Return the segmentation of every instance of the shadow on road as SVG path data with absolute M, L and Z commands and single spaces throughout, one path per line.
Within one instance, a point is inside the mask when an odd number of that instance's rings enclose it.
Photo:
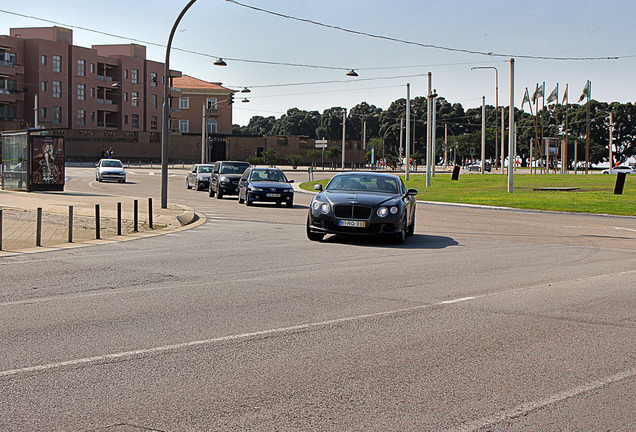
M 329 235 L 321 242 L 336 244 L 346 244 L 355 246 L 374 247 L 385 247 L 405 249 L 443 249 L 452 246 L 457 246 L 460 244 L 450 237 L 420 234 L 416 234 L 411 237 L 403 244 L 396 244 L 395 239 L 390 236 L 364 237 L 358 236 L 336 235 Z

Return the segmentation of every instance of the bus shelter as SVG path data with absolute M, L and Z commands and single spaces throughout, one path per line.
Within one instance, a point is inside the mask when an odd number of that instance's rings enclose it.
M 1 154 L 2 162 L 1 185 L 2 189 L 8 189 L 29 191 L 64 191 L 65 173 L 64 137 L 47 134 L 45 130 L 30 131 L 2 132 L 2 139 Z

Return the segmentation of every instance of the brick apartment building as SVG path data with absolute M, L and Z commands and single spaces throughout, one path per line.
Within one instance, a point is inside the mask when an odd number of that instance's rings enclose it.
M 118 45 L 94 45 L 90 48 L 73 45 L 72 30 L 60 27 L 10 29 L 10 36 L 0 36 L 0 131 L 23 129 L 37 126 L 55 130 L 66 137 L 68 158 L 98 155 L 104 148 L 113 147 L 116 155 L 132 157 L 157 157 L 160 153 L 160 135 L 162 127 L 164 64 L 146 59 L 146 46 L 134 44 Z M 171 129 L 176 134 L 172 139 L 179 141 L 182 134 L 202 134 L 202 108 L 204 104 L 210 108 L 206 111 L 209 134 L 232 134 L 232 107 L 218 102 L 227 100 L 232 91 L 216 83 L 209 83 L 171 70 Z M 193 139 L 192 144 L 175 146 L 183 160 L 201 153 L 196 147 L 200 148 L 200 140 Z

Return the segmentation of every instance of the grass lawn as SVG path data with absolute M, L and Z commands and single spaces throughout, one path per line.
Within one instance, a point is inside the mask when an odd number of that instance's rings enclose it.
M 431 187 L 426 188 L 426 178 L 424 174 L 411 175 L 406 185 L 419 191 L 417 199 L 423 201 L 430 201 L 477 204 L 528 209 L 636 216 L 636 176 L 627 175 L 622 195 L 613 195 L 616 175 L 539 175 L 519 174 L 514 176 L 514 193 L 507 193 L 507 176 L 495 174 L 461 174 L 458 181 L 451 181 L 451 174 L 439 174 L 431 179 Z M 574 187 L 580 189 L 572 191 L 535 191 L 534 188 L 549 188 L 553 187 Z M 313 190 L 313 185 L 317 183 L 326 184 L 328 180 L 302 183 L 300 187 L 307 190 Z

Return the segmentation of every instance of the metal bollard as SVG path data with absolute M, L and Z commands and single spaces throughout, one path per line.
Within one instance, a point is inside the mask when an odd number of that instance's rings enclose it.
M 69 206 L 69 210 L 68 229 L 68 243 L 72 243 L 73 241 L 73 206 Z
M 122 211 L 121 202 L 117 202 L 117 235 L 121 235 L 122 225 Z
M 42 226 L 42 208 L 38 206 L 37 210 L 36 229 L 36 246 L 41 246 Z
M 151 230 L 154 229 L 153 226 L 153 217 L 152 202 L 152 198 L 148 198 L 148 203 L 149 221 L 149 226 Z
M 621 195 L 623 192 L 626 177 L 626 173 L 624 172 L 619 172 L 618 174 L 617 172 L 617 177 L 615 185 L 614 194 L 617 195 Z
M 100 230 L 100 205 L 96 203 L 95 208 L 95 214 L 96 222 L 95 220 L 96 234 L 96 239 L 101 239 Z
M 138 232 L 138 200 L 134 200 L 134 211 L 133 209 L 134 225 L 133 230 L 134 232 Z

